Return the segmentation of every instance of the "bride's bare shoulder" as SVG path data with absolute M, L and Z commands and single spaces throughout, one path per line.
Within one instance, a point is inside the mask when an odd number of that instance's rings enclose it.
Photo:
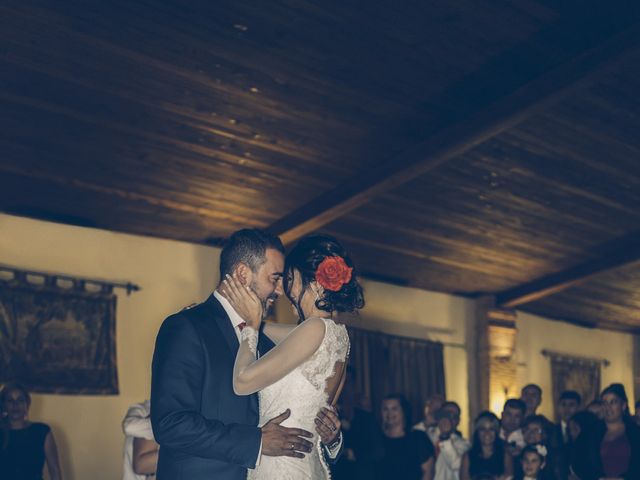
M 320 325 L 324 326 L 325 324 L 326 319 L 323 318 L 318 316 L 312 316 L 306 319 L 298 325 L 298 328 L 304 327 L 307 328 L 314 328 L 311 326 L 320 326 Z

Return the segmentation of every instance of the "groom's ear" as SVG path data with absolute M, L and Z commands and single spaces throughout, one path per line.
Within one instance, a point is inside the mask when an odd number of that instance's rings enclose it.
M 245 264 L 241 262 L 237 265 L 235 272 L 239 281 L 243 285 L 250 285 L 252 278 L 251 276 L 253 272 L 252 273 L 251 269 Z

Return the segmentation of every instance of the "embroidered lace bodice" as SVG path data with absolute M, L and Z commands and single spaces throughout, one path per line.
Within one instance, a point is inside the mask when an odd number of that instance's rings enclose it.
M 327 406 L 329 401 L 328 382 L 334 375 L 337 365 L 346 362 L 349 351 L 349 339 L 345 326 L 336 324 L 333 320 L 314 317 L 307 320 L 296 327 L 270 352 L 256 361 L 257 332 L 249 327 L 242 330 L 242 339 L 234 370 L 234 388 L 237 394 L 246 395 L 259 391 L 260 426 L 290 408 L 291 416 L 281 425 L 291 427 L 303 428 L 314 434 L 313 442 L 316 448 L 302 460 L 290 457 L 274 457 L 262 456 L 258 468 L 249 471 L 248 478 L 292 480 L 331 478 L 322 454 L 319 438 L 315 431 L 314 419 L 321 408 Z

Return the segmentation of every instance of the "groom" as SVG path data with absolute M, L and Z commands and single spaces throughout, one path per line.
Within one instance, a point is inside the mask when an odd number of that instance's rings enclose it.
M 157 475 L 158 480 L 177 480 L 246 479 L 247 469 L 255 468 L 263 455 L 302 457 L 314 447 L 307 439 L 312 434 L 301 429 L 284 427 L 280 425 L 291 414 L 288 410 L 259 428 L 258 395 L 235 396 L 232 384 L 233 368 L 239 341 L 242 320 L 217 289 L 205 302 L 170 316 L 163 322 L 157 337 L 152 366 L 151 417 L 154 435 L 160 447 Z M 237 272 L 262 300 L 266 315 L 282 292 L 282 277 L 284 265 L 284 248 L 279 238 L 257 229 L 245 229 L 234 233 L 222 251 L 220 259 L 220 279 Z M 316 419 L 316 428 L 330 460 L 335 459 L 341 447 L 340 422 L 333 412 L 323 409 Z M 263 355 L 275 345 L 260 332 L 258 351 Z

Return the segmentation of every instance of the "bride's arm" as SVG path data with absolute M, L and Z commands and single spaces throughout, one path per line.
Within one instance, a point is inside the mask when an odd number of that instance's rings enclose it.
M 312 356 L 322 343 L 325 333 L 325 322 L 320 318 L 311 318 L 298 326 L 279 344 L 260 359 L 256 359 L 256 352 L 258 337 L 258 331 L 248 326 L 242 332 L 242 339 L 235 361 L 233 379 L 234 392 L 238 395 L 248 395 L 256 392 L 278 381 Z
M 244 285 L 235 277 L 228 276 L 223 282 L 222 291 L 236 312 L 246 321 L 247 325 L 241 332 L 241 340 L 234 367 L 233 384 L 235 393 L 239 395 L 248 395 L 256 392 L 276 382 L 312 356 L 324 339 L 325 331 L 325 322 L 320 318 L 311 318 L 295 328 L 274 348 L 257 361 L 256 356 L 258 337 L 258 331 L 262 322 L 262 303 L 252 289 Z
M 271 340 L 276 344 L 278 344 L 284 340 L 296 327 L 298 325 L 287 324 L 269 323 L 265 322 L 263 330 L 264 334 Z

